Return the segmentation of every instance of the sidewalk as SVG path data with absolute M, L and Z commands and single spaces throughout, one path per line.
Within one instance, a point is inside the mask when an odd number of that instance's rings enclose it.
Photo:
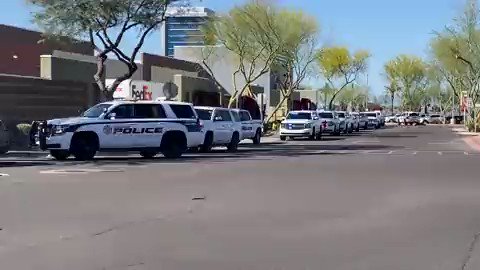
M 470 132 L 467 129 L 462 126 L 458 126 L 453 128 L 452 127 L 452 131 L 463 137 L 464 142 L 471 148 L 476 151 L 480 152 L 480 133 Z

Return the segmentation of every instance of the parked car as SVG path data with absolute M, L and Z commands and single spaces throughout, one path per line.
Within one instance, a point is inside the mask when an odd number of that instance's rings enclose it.
M 2 120 L 0 120 L 0 154 L 4 154 L 8 152 L 10 143 L 9 137 L 8 130 L 6 126 Z
M 351 112 L 350 114 L 354 116 L 357 120 L 358 119 L 359 124 L 359 128 L 366 129 L 368 128 L 368 117 L 362 113 L 356 112 Z
M 382 112 L 383 111 L 377 110 L 375 111 L 374 111 L 377 115 L 377 119 L 379 120 L 380 126 L 381 127 L 385 126 L 385 121 L 386 123 L 385 116 Z
M 225 146 L 230 151 L 236 151 L 240 140 L 242 139 L 242 128 L 241 121 L 236 121 L 237 115 L 230 110 L 225 108 L 211 107 L 194 107 L 197 114 L 203 126 L 204 134 L 203 142 L 200 146 L 200 151 L 205 152 L 209 152 L 215 146 Z
M 443 115 L 437 114 L 432 114 L 431 116 L 430 114 L 427 124 L 441 124 L 445 123 L 445 117 Z
M 408 125 L 417 125 L 421 123 L 420 120 L 420 113 L 416 112 L 404 112 L 398 119 L 398 124 L 401 125 L 401 124 Z
M 261 140 L 263 123 L 262 124 L 262 120 L 256 120 L 252 119 L 251 115 L 248 110 L 236 109 L 231 110 L 237 120 L 241 123 L 241 140 L 247 139 L 251 139 L 253 142 L 253 144 L 260 144 Z
M 393 114 L 386 116 L 385 117 L 385 122 L 388 123 L 395 123 L 397 122 L 397 118 L 401 115 L 399 114 L 391 115 Z
M 376 129 L 380 128 L 381 126 L 380 121 L 378 117 L 378 113 L 374 112 L 364 112 L 362 113 L 368 117 L 368 126 L 369 128 L 372 127 Z
M 336 135 L 336 136 L 340 135 L 341 130 L 340 127 L 340 121 L 335 111 L 319 111 L 318 113 L 319 119 L 322 125 L 322 132 L 324 133 L 328 133 L 332 135 Z
M 343 111 L 338 111 L 336 112 L 340 121 L 340 123 L 341 131 L 345 134 L 354 132 L 353 131 L 353 124 L 347 112 Z
M 350 119 L 352 123 L 353 129 L 354 131 L 359 132 L 360 128 L 360 120 L 358 116 L 358 115 L 350 113 L 349 112 L 348 116 Z
M 352 119 L 347 112 L 343 111 L 337 111 L 338 118 L 340 119 L 340 127 L 344 134 L 351 133 L 353 132 L 353 123 Z M 343 126 L 342 124 L 343 122 Z
M 358 115 L 360 119 L 361 126 L 364 130 L 368 129 L 369 120 L 367 115 L 365 113 L 361 112 L 359 112 Z
M 288 136 L 288 138 L 307 137 L 312 140 L 318 139 L 317 140 L 321 139 L 322 131 L 320 120 L 316 111 L 290 111 L 283 122 L 282 120 L 280 131 L 280 140 L 286 140 Z
M 192 105 L 188 103 L 167 101 L 160 102 L 156 101 L 114 101 L 97 104 L 78 117 L 48 120 L 40 129 L 40 143 L 41 149 L 50 151 L 51 156 L 58 160 L 63 160 L 72 155 L 79 160 L 88 160 L 93 158 L 98 151 L 138 151 L 143 158 L 152 158 L 161 152 L 166 158 L 179 158 L 189 148 L 199 147 L 204 141 L 204 133 L 199 119 Z M 238 139 L 234 140 L 237 145 L 240 139 L 238 133 Z

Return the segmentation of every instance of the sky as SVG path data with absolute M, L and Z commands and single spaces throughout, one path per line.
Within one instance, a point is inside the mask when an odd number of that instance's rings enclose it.
M 321 45 L 336 45 L 345 46 L 353 50 L 366 49 L 373 55 L 369 61 L 368 82 L 372 92 L 378 95 L 384 91 L 385 80 L 383 74 L 383 66 L 386 61 L 400 54 L 412 54 L 428 58 L 428 42 L 434 35 L 434 31 L 440 31 L 446 25 L 451 23 L 453 18 L 461 12 L 463 5 L 463 0 L 271 0 L 284 7 L 301 10 L 317 19 L 321 29 L 320 37 Z M 37 29 L 31 21 L 31 8 L 27 5 L 25 0 L 0 0 L 0 24 L 12 25 L 32 29 Z M 204 0 L 193 2 L 201 6 L 208 7 L 220 13 L 226 12 L 236 5 L 242 4 L 245 0 Z M 157 32 L 149 36 L 142 51 L 159 54 L 160 36 Z M 321 79 L 312 79 L 308 83 L 317 87 L 322 85 Z M 360 83 L 365 85 L 367 76 L 363 76 Z M 123 46 L 132 46 L 128 43 Z

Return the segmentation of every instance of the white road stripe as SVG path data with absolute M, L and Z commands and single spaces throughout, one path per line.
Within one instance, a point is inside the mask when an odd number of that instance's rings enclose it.
M 442 152 L 438 152 L 437 151 L 438 155 L 443 155 L 443 153 Z

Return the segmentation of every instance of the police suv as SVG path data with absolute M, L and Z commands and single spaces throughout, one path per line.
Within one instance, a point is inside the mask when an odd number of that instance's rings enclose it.
M 168 101 L 114 101 L 97 104 L 89 109 L 79 117 L 60 119 L 55 119 L 47 121 L 40 130 L 39 136 L 41 149 L 50 151 L 51 156 L 58 160 L 63 160 L 72 155 L 78 160 L 88 160 L 93 158 L 98 151 L 138 151 L 144 158 L 152 158 L 161 152 L 166 158 L 178 158 L 189 148 L 197 147 L 203 143 L 203 129 L 196 113 L 192 105 L 188 103 Z

